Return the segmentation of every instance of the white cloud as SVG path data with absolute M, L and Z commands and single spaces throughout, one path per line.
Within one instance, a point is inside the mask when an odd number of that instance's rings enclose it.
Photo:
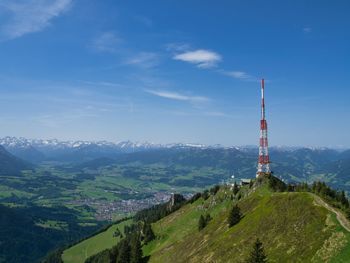
M 199 103 L 208 102 L 210 99 L 206 97 L 198 96 L 191 96 L 185 95 L 175 92 L 166 91 L 156 90 L 144 90 L 147 92 L 153 95 L 164 98 L 174 100 L 191 102 L 192 103 Z
M 126 61 L 126 64 L 140 66 L 138 67 L 146 68 L 150 68 L 154 67 L 158 65 L 160 61 L 160 58 L 158 54 L 157 53 L 149 52 L 141 52 L 137 54 L 137 55 L 129 57 Z
M 38 32 L 49 26 L 50 26 L 52 19 L 59 16 L 68 10 L 71 5 L 72 0 L 31 0 L 24 1 L 14 0 L 5 0 L 0 3 L 0 7 L 3 7 L 9 14 L 7 20 L 1 27 L 1 33 L 3 38 L 8 39 L 12 39 L 17 38 L 29 33 Z
M 173 57 L 173 59 L 182 61 L 194 64 L 201 68 L 206 68 L 215 67 L 217 63 L 221 61 L 222 60 L 221 56 L 217 53 L 212 51 L 199 49 L 201 50 L 190 51 L 178 54 Z
M 98 51 L 105 52 L 114 52 L 117 50 L 117 46 L 122 42 L 121 38 L 120 38 L 113 32 L 105 32 L 103 33 L 93 40 L 92 45 L 93 48 Z

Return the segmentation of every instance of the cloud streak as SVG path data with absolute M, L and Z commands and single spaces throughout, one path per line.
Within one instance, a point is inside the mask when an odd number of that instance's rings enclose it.
M 240 71 L 231 71 L 221 70 L 220 72 L 225 75 L 236 79 L 248 81 L 256 81 L 257 79 L 253 76 L 247 73 L 248 72 Z
M 118 83 L 116 83 L 105 81 L 78 81 L 84 84 L 86 84 L 92 86 L 96 86 L 113 87 L 123 87 L 123 85 Z
M 216 66 L 222 59 L 221 55 L 215 52 L 208 50 L 200 49 L 193 51 L 189 51 L 178 54 L 173 57 L 174 60 L 178 60 L 190 63 L 195 65 L 200 68 L 211 68 Z
M 181 101 L 185 101 L 193 103 L 202 103 L 210 101 L 210 99 L 206 97 L 200 96 L 190 96 L 182 94 L 175 92 L 166 91 L 158 90 L 145 90 L 147 93 L 160 97 L 173 100 Z
M 131 65 L 135 65 L 144 68 L 152 68 L 156 66 L 160 63 L 160 58 L 158 54 L 153 52 L 139 52 L 139 53 L 126 59 L 126 64 Z
M 304 27 L 303 30 L 304 33 L 310 33 L 312 30 L 312 28 L 310 27 Z
M 92 41 L 92 47 L 96 50 L 100 52 L 109 52 L 113 53 L 117 51 L 118 44 L 119 45 L 122 41 L 123 40 L 119 37 L 113 32 L 105 32 L 101 34 Z
M 224 72 L 225 75 L 238 79 L 247 79 L 251 78 L 251 76 L 245 72 L 241 71 L 228 71 Z
M 0 30 L 2 35 L 2 38 L 7 39 L 12 39 L 20 37 L 26 34 L 42 31 L 42 30 L 51 25 L 52 19 L 61 15 L 68 10 L 71 5 L 72 0 L 57 0 L 53 1 L 45 0 L 32 0 L 24 1 L 12 0 L 8 0 L 0 3 L 0 7 L 7 11 L 9 15 L 7 21 L 2 25 Z

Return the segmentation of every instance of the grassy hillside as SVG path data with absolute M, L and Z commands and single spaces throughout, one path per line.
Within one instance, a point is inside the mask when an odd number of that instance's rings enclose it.
M 108 249 L 112 247 L 117 244 L 121 237 L 114 237 L 113 234 L 118 228 L 122 234 L 125 226 L 130 224 L 132 220 L 131 219 L 119 223 L 112 226 L 105 231 L 100 233 L 73 246 L 63 252 L 62 257 L 64 263 L 82 263 L 89 257 L 103 250 Z
M 227 189 L 222 189 L 215 195 L 205 201 L 201 198 L 192 204 L 187 205 L 152 225 L 157 238 L 143 248 L 144 254 L 150 256 L 149 262 L 244 262 L 248 255 L 255 240 L 258 236 L 263 243 L 270 262 L 349 262 L 345 260 L 350 258 L 350 234 L 339 224 L 334 213 L 321 206 L 317 205 L 312 194 L 308 193 L 271 193 L 265 185 L 251 193 L 246 197 L 237 202 L 244 216 L 242 220 L 232 228 L 228 228 L 226 221 L 229 210 L 235 201 L 230 200 L 231 191 Z M 197 229 L 199 215 L 209 213 L 213 218 L 201 232 Z

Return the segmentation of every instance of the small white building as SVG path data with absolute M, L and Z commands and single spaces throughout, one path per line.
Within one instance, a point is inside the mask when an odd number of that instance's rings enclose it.
M 240 179 L 240 184 L 241 186 L 245 185 L 249 185 L 252 181 L 252 179 Z

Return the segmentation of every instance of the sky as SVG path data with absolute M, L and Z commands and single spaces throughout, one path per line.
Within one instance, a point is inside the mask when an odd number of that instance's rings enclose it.
M 84 0 L 0 0 L 0 136 L 70 140 L 145 141 L 157 143 L 189 142 L 194 143 L 232 145 L 254 145 L 258 143 L 260 110 L 260 79 L 265 78 L 265 96 L 270 145 L 350 147 L 350 102 L 350 29 L 350 1 L 318 1 L 292 0 L 288 1 L 198 0 L 177 1 L 173 0 L 124 1 L 106 0 L 102 1 Z

